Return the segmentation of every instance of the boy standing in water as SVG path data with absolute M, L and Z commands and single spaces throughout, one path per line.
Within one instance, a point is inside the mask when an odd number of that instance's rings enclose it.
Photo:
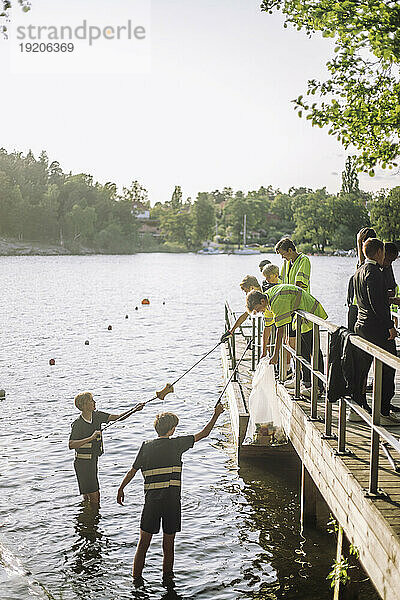
M 98 457 L 104 453 L 101 426 L 102 424 L 119 419 L 123 420 L 135 412 L 142 410 L 144 404 L 139 404 L 133 412 L 131 409 L 119 415 L 95 410 L 96 406 L 92 393 L 87 392 L 76 395 L 74 402 L 76 407 L 81 411 L 81 415 L 73 422 L 69 442 L 69 449 L 75 449 L 75 457 L 74 466 L 78 482 L 80 492 L 91 505 L 97 508 L 100 502 L 100 494 L 98 476 Z
M 133 563 L 133 577 L 136 585 L 142 585 L 142 572 L 145 562 L 146 554 L 154 534 L 159 532 L 161 520 L 163 529 L 163 580 L 165 584 L 173 580 L 174 549 L 175 533 L 181 531 L 181 488 L 182 454 L 193 447 L 194 443 L 208 436 L 213 428 L 219 416 L 224 410 L 222 404 L 218 403 L 214 410 L 214 414 L 202 431 L 194 435 L 172 437 L 179 422 L 178 416 L 169 412 L 157 414 L 154 425 L 158 438 L 143 443 L 131 469 L 127 473 L 118 490 L 117 501 L 122 506 L 124 501 L 124 489 L 133 478 L 140 468 L 144 478 L 145 502 L 141 518 L 140 531 L 140 537 Z

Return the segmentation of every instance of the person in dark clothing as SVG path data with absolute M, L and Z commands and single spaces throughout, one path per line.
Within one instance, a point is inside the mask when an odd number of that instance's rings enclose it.
M 396 356 L 395 338 L 397 334 L 391 317 L 389 301 L 382 271 L 385 253 L 383 242 L 374 237 L 364 242 L 363 247 L 366 259 L 363 265 L 358 268 L 354 276 L 354 289 L 358 307 L 358 315 L 355 327 L 355 333 L 361 337 L 377 345 L 392 354 Z M 386 425 L 400 424 L 398 420 L 390 413 L 390 403 L 395 391 L 395 371 L 383 363 L 382 384 L 381 415 L 381 424 Z M 362 362 L 360 360 L 361 379 L 366 378 L 372 361 L 372 355 L 364 353 Z
M 327 397 L 330 402 L 335 402 L 339 399 L 349 396 L 370 413 L 370 408 L 362 402 L 363 399 L 359 392 L 364 388 L 364 380 L 360 379 L 360 372 L 358 368 L 360 361 L 365 353 L 351 343 L 350 337 L 355 334 L 344 327 L 339 327 L 330 337 L 327 391 Z M 351 421 L 360 419 L 351 418 Z M 353 411 L 354 415 L 358 415 Z
M 98 507 L 100 502 L 100 494 L 98 476 L 98 459 L 104 452 L 101 428 L 101 424 L 119 419 L 123 420 L 133 413 L 133 410 L 129 410 L 121 414 L 111 414 L 107 412 L 99 411 L 95 410 L 96 404 L 91 393 L 87 392 L 76 395 L 74 402 L 76 407 L 81 411 L 81 415 L 73 422 L 69 442 L 69 449 L 75 449 L 75 456 L 74 467 L 78 481 L 79 491 L 92 506 Z M 139 404 L 134 412 L 142 410 L 144 404 Z
M 354 327 L 357 320 L 358 307 L 355 300 L 353 274 L 349 279 L 347 296 L 348 314 L 347 326 L 350 331 L 354 331 Z M 376 234 L 375 230 L 369 227 L 364 227 L 357 233 L 357 252 L 358 260 L 356 270 L 365 262 L 365 256 L 363 250 L 363 244 L 367 239 L 376 238 Z
M 143 443 L 135 460 L 132 467 L 125 476 L 118 490 L 117 501 L 122 506 L 124 501 L 124 490 L 140 468 L 144 478 L 145 500 L 140 527 L 140 537 L 133 563 L 133 577 L 136 585 L 140 585 L 143 581 L 142 574 L 147 551 L 151 542 L 153 534 L 158 533 L 161 521 L 163 529 L 163 580 L 165 584 L 173 578 L 174 548 L 175 534 L 181 530 L 181 488 L 182 454 L 193 447 L 194 443 L 208 436 L 224 409 L 221 403 L 217 403 L 212 418 L 202 431 L 194 435 L 172 437 L 179 422 L 178 417 L 172 413 L 162 413 L 156 416 L 154 426 L 159 438 Z
M 383 274 L 385 286 L 388 292 L 389 297 L 393 297 L 397 295 L 397 285 L 394 274 L 392 264 L 398 257 L 399 252 L 396 244 L 389 242 L 384 243 L 385 254 L 383 266 Z

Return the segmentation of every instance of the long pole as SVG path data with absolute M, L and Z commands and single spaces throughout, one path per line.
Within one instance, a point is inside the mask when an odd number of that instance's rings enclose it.
M 115 420 L 108 423 L 104 426 L 103 431 L 112 425 L 123 419 L 127 418 L 133 413 L 138 411 L 142 405 L 145 405 L 157 399 L 163 399 L 169 393 L 173 392 L 173 386 L 177 383 L 186 375 L 213 352 L 222 342 L 220 340 L 216 345 L 203 356 L 193 365 L 188 369 L 179 377 L 171 383 L 167 383 L 165 387 L 161 391 L 157 392 L 155 396 L 144 402 L 136 404 L 132 409 L 122 416 Z
M 245 354 L 250 347 L 253 341 L 253 340 L 251 337 L 243 353 L 232 372 L 227 382 L 219 396 L 215 406 L 216 406 L 220 403 L 221 399 L 225 392 L 229 384 L 233 378 L 245 355 Z

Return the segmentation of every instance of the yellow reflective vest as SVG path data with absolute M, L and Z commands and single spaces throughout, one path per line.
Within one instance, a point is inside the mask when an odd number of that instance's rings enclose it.
M 297 285 L 297 281 L 302 284 L 302 288 L 309 292 L 310 292 L 310 282 L 311 266 L 309 258 L 305 255 L 301 253 L 292 264 L 290 261 L 284 260 L 280 276 L 282 283 L 287 284 Z
M 295 310 L 302 310 L 311 313 L 323 319 L 327 319 L 327 314 L 320 302 L 313 297 L 310 293 L 297 286 L 290 284 L 279 284 L 266 291 L 266 295 L 269 299 L 270 309 L 273 314 L 276 327 L 280 327 L 291 323 L 293 316 Z M 302 319 L 301 332 L 304 333 L 312 329 L 312 322 Z

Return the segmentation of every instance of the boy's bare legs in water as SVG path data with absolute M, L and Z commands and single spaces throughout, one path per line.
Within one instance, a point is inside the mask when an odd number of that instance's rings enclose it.
M 133 577 L 137 579 L 141 578 L 143 569 L 145 564 L 146 554 L 151 542 L 153 534 L 140 530 L 140 537 L 133 563 Z M 163 533 L 163 576 L 171 576 L 173 573 L 174 557 L 174 548 L 175 534 L 167 534 Z

